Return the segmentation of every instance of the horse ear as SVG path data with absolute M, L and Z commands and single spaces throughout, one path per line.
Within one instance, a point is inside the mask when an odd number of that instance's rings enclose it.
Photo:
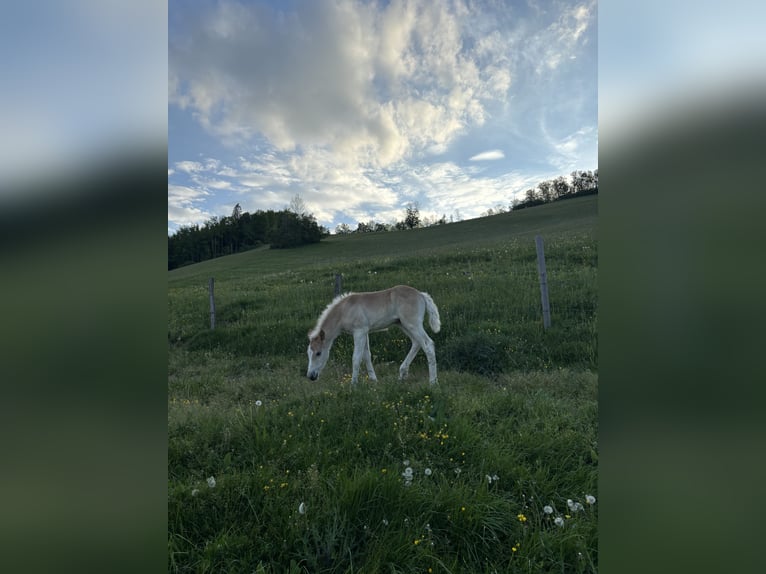
M 325 334 L 324 330 L 320 330 L 319 335 L 321 341 L 324 341 L 325 339 Z

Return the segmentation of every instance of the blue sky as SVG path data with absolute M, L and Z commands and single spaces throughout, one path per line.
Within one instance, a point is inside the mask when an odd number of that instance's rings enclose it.
M 363 2 L 346 0 L 302 2 L 170 1 L 168 9 L 168 231 L 230 213 L 237 202 L 243 210 L 284 209 L 297 193 L 321 224 L 333 230 L 339 224 L 373 220 L 388 223 L 403 219 L 405 204 L 416 202 L 423 217 L 475 217 L 498 205 L 506 205 L 542 180 L 598 167 L 597 5 L 595 1 L 529 2 L 419 1 Z

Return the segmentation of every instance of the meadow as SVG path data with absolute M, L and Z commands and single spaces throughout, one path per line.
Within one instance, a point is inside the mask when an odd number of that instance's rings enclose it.
M 168 568 L 170 572 L 348 573 L 357 572 L 597 572 L 598 461 L 597 196 L 588 196 L 499 215 L 424 229 L 325 238 L 320 244 L 289 250 L 259 249 L 174 270 L 168 274 Z M 434 335 L 439 373 L 439 385 L 429 386 L 425 356 L 418 354 L 405 381 L 397 381 L 398 367 L 409 349 L 409 340 L 396 328 L 369 336 L 378 383 L 371 383 L 363 374 L 355 388 L 350 385 L 352 337 L 340 336 L 322 376 L 313 383 L 306 378 L 306 335 L 333 296 L 335 274 L 342 274 L 344 291 L 368 291 L 406 283 L 431 294 L 440 310 L 442 330 Z M 551 306 L 552 328 L 543 330 L 534 238 L 538 233 L 544 237 Z M 216 330 L 209 329 L 208 277 L 216 278 Z

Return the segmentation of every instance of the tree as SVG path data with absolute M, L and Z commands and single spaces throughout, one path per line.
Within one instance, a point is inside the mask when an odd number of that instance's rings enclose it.
M 309 215 L 308 209 L 302 197 L 299 193 L 296 193 L 290 201 L 288 208 L 288 210 L 292 212 L 301 217 Z
M 552 185 L 554 198 L 561 198 L 565 197 L 571 193 L 572 191 L 568 182 L 563 176 L 559 176 L 553 180 Z
M 239 203 L 237 203 L 234 208 L 231 216 L 233 220 L 238 221 L 242 215 L 242 211 L 241 207 Z
M 553 182 L 549 180 L 545 180 L 547 181 L 540 182 L 537 187 L 539 191 L 539 198 L 544 202 L 551 202 L 554 198 L 554 191 Z
M 336 226 L 335 233 L 339 235 L 348 234 L 352 232 L 349 225 L 345 223 L 340 223 L 340 224 Z
M 406 205 L 406 213 L 404 222 L 406 229 L 412 229 L 420 226 L 421 222 L 419 209 L 417 204 L 411 202 Z
M 540 199 L 539 195 L 538 194 L 534 188 L 531 188 L 525 191 L 525 200 L 530 203 L 534 202 Z

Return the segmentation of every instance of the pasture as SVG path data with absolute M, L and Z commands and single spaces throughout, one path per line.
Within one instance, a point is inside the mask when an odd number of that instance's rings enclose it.
M 291 250 L 256 250 L 169 271 L 168 326 L 168 571 L 173 572 L 370 572 L 593 572 L 597 571 L 598 459 L 597 410 L 597 196 L 589 196 L 485 218 L 425 229 L 327 238 L 318 244 Z M 341 334 L 318 381 L 306 379 L 308 333 L 333 295 L 335 273 L 342 274 L 344 291 L 373 291 L 404 283 L 431 294 L 440 311 L 442 327 L 438 335 L 425 328 L 435 342 L 439 384 L 430 387 L 425 355 L 417 354 L 407 380 L 398 382 L 398 370 L 411 341 L 397 328 L 369 334 L 372 359 L 379 381 L 373 384 L 362 374 L 357 386 L 350 385 L 353 339 Z M 551 329 L 543 331 L 534 241 L 535 234 L 544 236 L 552 321 Z M 216 279 L 217 329 L 209 330 L 208 277 Z

